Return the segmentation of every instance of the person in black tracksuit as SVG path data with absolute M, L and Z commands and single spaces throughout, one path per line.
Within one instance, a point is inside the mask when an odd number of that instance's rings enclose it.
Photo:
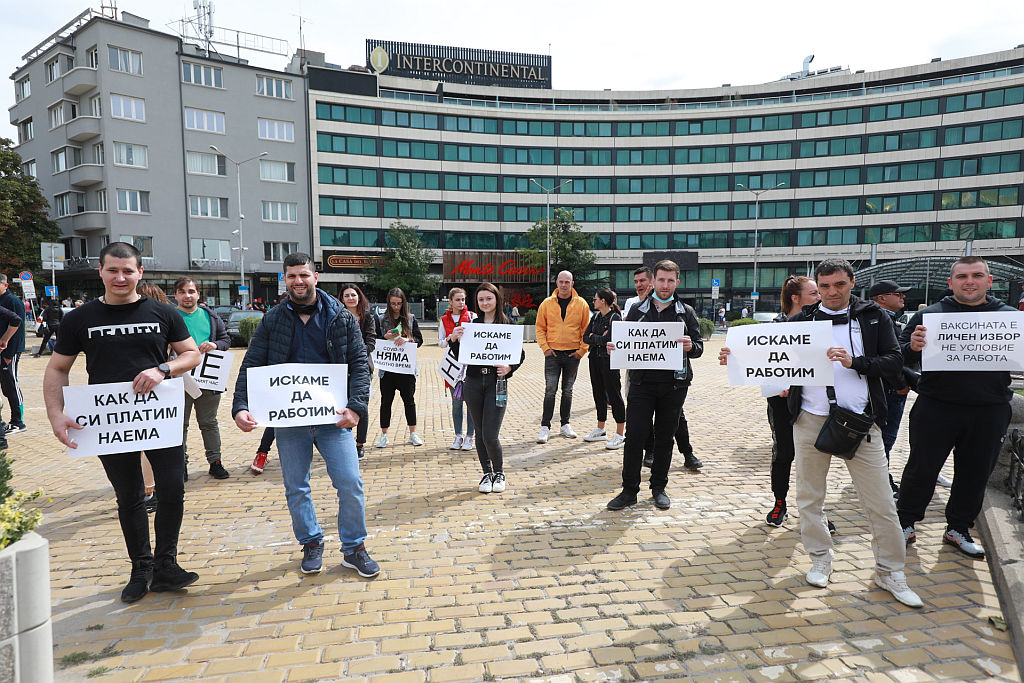
M 41 356 L 51 338 L 57 338 L 59 327 L 63 317 L 63 311 L 58 302 L 52 301 L 46 304 L 41 314 L 42 322 L 45 326 L 45 330 L 41 339 L 38 353 L 32 355 L 33 359 Z
M 910 454 L 902 476 L 897 509 L 907 545 L 916 540 L 915 524 L 923 519 L 934 492 L 937 477 L 952 448 L 954 461 L 954 479 L 945 511 L 947 527 L 942 540 L 970 557 L 984 558 L 984 548 L 974 541 L 969 532 L 982 508 L 986 485 L 995 465 L 1010 419 L 1010 377 L 1008 371 L 923 371 L 917 388 L 918 396 L 911 411 L 909 425 Z M 945 313 L 1014 312 L 1013 308 L 986 294 L 993 282 L 986 263 L 979 257 L 967 256 L 953 264 L 949 281 L 953 294 L 918 312 L 911 318 L 900 337 L 900 343 L 907 365 L 920 361 L 925 341 L 924 313 Z

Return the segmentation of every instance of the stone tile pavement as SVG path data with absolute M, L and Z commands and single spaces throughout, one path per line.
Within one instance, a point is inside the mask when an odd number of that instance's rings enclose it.
M 869 532 L 844 467 L 834 468 L 826 508 L 839 529 L 833 584 L 823 590 L 804 584 L 807 568 L 794 515 L 780 530 L 764 526 L 763 518 L 772 502 L 769 487 L 770 435 L 758 389 L 729 386 L 715 359 L 722 335 L 717 335 L 695 367 L 696 380 L 686 403 L 694 444 L 706 467 L 694 474 L 674 463 L 670 478 L 671 510 L 659 512 L 647 498 L 623 513 L 603 507 L 618 491 L 621 452 L 556 436 L 546 445 L 534 444 L 543 394 L 542 360 L 536 345 L 527 345 L 527 362 L 510 383 L 510 408 L 503 431 L 509 489 L 500 495 L 476 493 L 480 473 L 475 453 L 447 451 L 453 435 L 448 400 L 434 371 L 441 354 L 436 347 L 423 346 L 417 396 L 424 447 L 405 446 L 405 426 L 391 429 L 400 444 L 369 451 L 363 465 L 370 550 L 384 571 L 373 581 L 340 567 L 331 491 L 322 462 L 314 467 L 314 496 L 328 539 L 324 574 L 306 577 L 298 573 L 300 550 L 292 535 L 275 453 L 264 476 L 247 472 L 260 434 L 243 435 L 231 423 L 229 399 L 220 404 L 228 481 L 212 480 L 193 456 L 179 562 L 202 576 L 186 593 L 150 595 L 132 606 L 117 600 L 128 571 L 111 489 L 95 459 L 68 459 L 48 431 L 40 390 L 45 360 L 22 359 L 30 432 L 11 438 L 16 487 L 46 489 L 45 520 L 39 531 L 51 542 L 54 634 L 57 680 L 267 682 L 353 680 L 380 683 L 500 680 L 603 681 L 664 679 L 781 681 L 835 679 L 861 681 L 1020 680 L 1008 637 L 988 620 L 1001 612 L 988 565 L 959 555 L 940 543 L 945 489 L 940 489 L 907 559 L 909 583 L 927 603 L 923 610 L 907 609 L 873 586 Z M 584 361 L 577 384 L 572 423 L 581 434 L 593 427 L 593 403 Z M 900 471 L 908 448 L 902 434 L 893 459 Z M 89 661 L 62 667 L 62 657 L 88 652 Z M 199 430 L 191 429 L 191 451 L 201 454 Z M 72 381 L 84 383 L 84 362 L 77 363 Z

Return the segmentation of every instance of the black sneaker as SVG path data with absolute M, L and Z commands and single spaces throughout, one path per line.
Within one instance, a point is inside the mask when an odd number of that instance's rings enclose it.
M 143 563 L 133 563 L 133 569 L 129 581 L 122 591 L 121 596 L 122 602 L 129 603 L 133 603 L 139 600 L 149 592 L 154 575 L 153 567 L 150 561 Z
M 838 534 L 837 528 L 831 520 L 826 520 L 827 524 L 828 532 L 829 530 L 830 535 L 834 536 Z
M 146 508 L 147 512 L 151 514 L 155 512 L 157 507 L 158 500 L 155 492 L 146 496 L 143 501 Z
M 27 426 L 23 423 L 12 423 L 7 424 L 5 432 L 5 436 L 9 436 L 15 434 L 21 433 L 27 431 Z
M 969 532 L 965 531 L 959 531 L 951 528 L 947 528 L 943 535 L 943 543 L 952 546 L 965 555 L 972 558 L 981 559 L 985 557 L 985 552 L 982 546 L 974 541 Z
M 606 505 L 608 510 L 617 511 L 636 504 L 637 498 L 635 494 L 630 494 L 624 491 L 623 491 Z
M 783 523 L 788 517 L 787 506 L 784 499 L 776 499 L 775 504 L 773 508 L 766 517 L 766 524 L 776 528 L 781 527 Z
M 643 466 L 649 469 L 653 467 L 653 454 L 649 453 L 645 453 L 643 461 Z
M 662 510 L 666 510 L 670 508 L 671 504 L 671 501 L 669 497 L 663 489 L 655 491 L 652 491 L 652 496 L 656 507 Z
M 348 568 L 355 569 L 359 575 L 365 578 L 371 578 L 377 576 L 380 572 L 379 564 L 371 558 L 365 548 L 364 544 L 360 544 L 350 553 L 344 555 L 341 564 Z
M 173 591 L 182 589 L 196 582 L 200 576 L 196 573 L 183 570 L 175 560 L 165 560 L 158 563 L 153 575 L 153 579 L 150 589 L 155 592 Z
M 362 459 L 365 457 L 364 446 L 365 445 L 357 445 L 357 453 L 358 459 Z
M 221 480 L 229 478 L 229 473 L 222 465 L 221 461 L 217 460 L 210 464 L 209 473 L 211 477 Z
M 322 569 L 322 558 L 324 550 L 324 543 L 321 541 L 317 543 L 308 543 L 303 545 L 303 558 L 300 565 L 301 572 L 305 574 L 310 574 L 319 573 Z
M 684 454 L 684 468 L 694 471 L 700 470 L 703 466 L 703 462 L 698 458 L 692 454 Z

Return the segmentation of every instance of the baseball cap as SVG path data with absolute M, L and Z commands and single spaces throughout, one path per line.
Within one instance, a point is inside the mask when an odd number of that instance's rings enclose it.
M 895 281 L 889 280 L 881 280 L 874 283 L 868 290 L 868 297 L 873 298 L 880 295 L 895 293 L 904 293 L 910 290 L 910 287 L 900 287 Z

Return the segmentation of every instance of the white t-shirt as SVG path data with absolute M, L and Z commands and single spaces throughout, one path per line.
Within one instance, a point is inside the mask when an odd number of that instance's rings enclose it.
M 622 307 L 622 317 L 624 320 L 632 306 L 637 304 L 642 301 L 642 297 L 638 296 L 634 296 L 626 300 L 625 304 Z
M 866 377 L 854 370 L 843 367 L 837 360 L 834 364 L 835 377 L 834 384 L 838 405 L 853 411 L 863 413 L 867 409 L 869 398 L 869 390 Z M 855 357 L 864 355 L 862 334 L 859 322 L 854 319 L 851 324 L 832 326 L 833 346 L 843 347 Z M 816 415 L 829 415 L 829 405 L 825 386 L 804 386 L 801 395 L 801 409 Z M 835 315 L 849 312 L 849 307 L 841 311 L 832 311 L 820 305 L 821 312 Z

